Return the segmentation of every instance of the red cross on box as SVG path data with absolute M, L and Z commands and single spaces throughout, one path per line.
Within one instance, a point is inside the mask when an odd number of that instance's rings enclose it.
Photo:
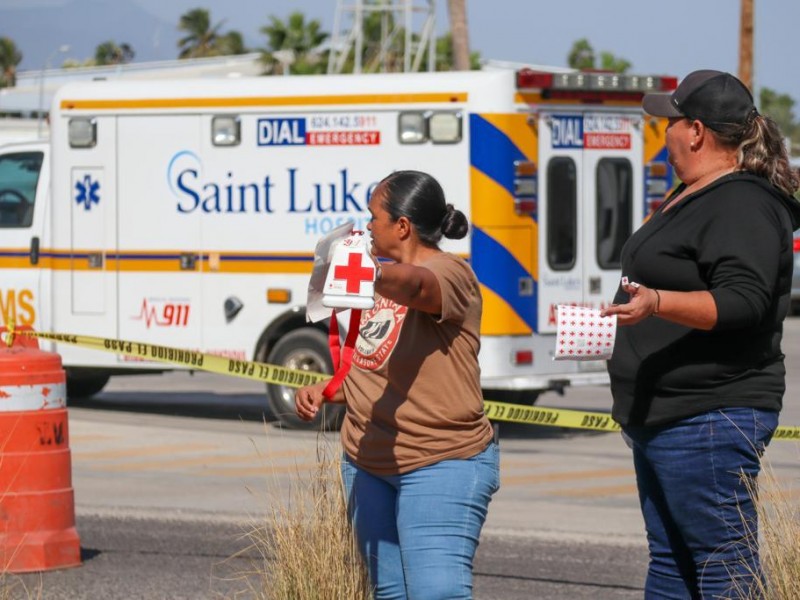
M 374 278 L 374 267 L 363 267 L 361 262 L 362 258 L 362 254 L 354 252 L 348 254 L 348 261 L 347 265 L 339 265 L 334 267 L 334 279 L 342 280 L 346 280 L 346 292 L 352 294 L 357 294 L 360 292 L 361 282 L 372 282 Z

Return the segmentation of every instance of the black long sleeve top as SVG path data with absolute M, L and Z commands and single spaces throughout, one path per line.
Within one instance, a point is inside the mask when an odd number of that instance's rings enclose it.
M 752 407 L 780 411 L 785 385 L 784 355 L 781 350 L 782 323 L 788 311 L 793 267 L 792 231 L 800 224 L 800 204 L 755 175 L 741 172 L 727 175 L 687 197 L 667 212 L 659 210 L 629 238 L 622 251 L 622 274 L 631 280 L 659 290 L 690 291 L 709 290 L 716 304 L 718 319 L 713 329 L 705 332 L 652 316 L 632 326 L 619 327 L 613 355 L 608 363 L 613 399 L 613 417 L 623 425 L 661 425 L 707 411 L 727 407 Z M 629 296 L 619 289 L 614 303 L 626 303 Z M 683 185 L 674 192 L 673 197 L 682 191 Z

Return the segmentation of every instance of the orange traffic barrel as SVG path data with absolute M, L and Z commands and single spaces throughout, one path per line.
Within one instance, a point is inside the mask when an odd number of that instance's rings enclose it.
M 0 339 L 0 572 L 19 573 L 80 566 L 80 542 L 75 526 L 74 495 L 71 479 L 71 457 L 69 448 L 65 376 L 59 354 L 40 350 L 36 339 L 16 333 L 11 347 Z M 0 328 L 0 334 L 6 332 L 6 328 Z

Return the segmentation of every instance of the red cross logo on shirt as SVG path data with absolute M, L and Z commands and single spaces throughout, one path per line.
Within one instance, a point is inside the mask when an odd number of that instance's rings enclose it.
M 347 265 L 339 265 L 334 267 L 334 279 L 342 280 L 346 280 L 346 293 L 357 294 L 360 292 L 361 281 L 365 281 L 369 282 L 373 281 L 374 275 L 374 267 L 362 267 L 361 260 L 362 255 L 358 253 L 350 253 L 348 256 L 348 261 Z

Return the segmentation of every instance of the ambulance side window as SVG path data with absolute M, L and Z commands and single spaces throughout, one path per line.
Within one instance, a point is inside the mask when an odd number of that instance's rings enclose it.
M 604 269 L 618 269 L 620 265 L 621 248 L 632 232 L 633 175 L 630 161 L 624 158 L 604 158 L 598 161 L 596 173 L 596 198 L 597 206 L 596 237 L 597 243 L 596 252 L 598 265 Z
M 9 154 L 0 155 L 0 228 L 26 228 L 31 226 L 33 218 L 33 210 L 37 185 L 43 160 L 43 152 L 21 152 Z
M 547 222 L 546 226 L 547 238 L 547 257 L 550 268 L 555 271 L 571 269 L 575 265 L 577 250 L 577 191 L 576 168 L 573 159 L 566 157 L 556 157 L 549 161 L 547 169 Z

